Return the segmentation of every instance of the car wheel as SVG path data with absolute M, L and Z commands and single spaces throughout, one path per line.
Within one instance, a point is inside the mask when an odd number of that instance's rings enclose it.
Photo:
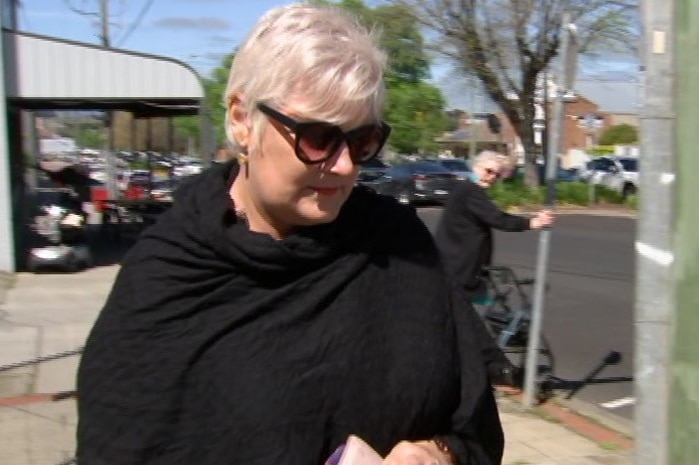
M 397 199 L 398 203 L 405 205 L 409 205 L 411 202 L 409 193 L 405 191 L 403 191 L 398 194 Z
M 80 264 L 78 259 L 72 252 L 66 259 L 65 266 L 65 270 L 70 273 L 77 272 L 80 268 Z
M 27 269 L 29 272 L 36 273 L 38 270 L 38 266 L 36 261 L 31 255 L 28 259 L 27 264 Z
M 637 187 L 632 184 L 625 184 L 622 191 L 622 194 L 624 198 L 628 198 L 630 196 L 634 195 L 636 192 L 636 188 Z

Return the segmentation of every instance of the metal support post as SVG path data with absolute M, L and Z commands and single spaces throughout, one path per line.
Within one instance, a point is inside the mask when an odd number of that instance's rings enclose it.
M 543 318 L 547 268 L 549 256 L 551 230 L 545 229 L 539 233 L 539 241 L 532 312 L 530 324 L 526 358 L 524 388 L 524 405 L 528 408 L 532 407 L 536 392 L 536 379 L 538 375 L 538 363 L 539 343 Z M 567 90 L 564 83 L 572 82 L 572 77 L 568 76 L 569 72 L 571 35 L 573 31 L 569 13 L 564 13 L 562 20 L 562 36 L 557 88 L 553 106 L 552 125 L 549 137 L 546 170 L 547 193 L 545 203 L 546 208 L 553 209 L 555 205 L 555 182 L 558 163 L 558 154 L 561 148 L 563 121 L 563 101 L 564 95 Z
M 644 67 L 640 133 L 641 139 L 640 169 L 639 212 L 636 243 L 635 350 L 635 393 L 637 400 L 634 412 L 635 422 L 635 463 L 646 465 L 681 465 L 668 461 L 668 405 L 670 373 L 671 328 L 675 304 L 675 296 L 671 289 L 673 254 L 673 227 L 675 220 L 675 141 L 675 119 L 673 97 L 675 93 L 674 26 L 675 2 L 660 0 L 645 0 L 642 5 L 643 55 Z M 690 463 L 696 463 L 696 456 Z

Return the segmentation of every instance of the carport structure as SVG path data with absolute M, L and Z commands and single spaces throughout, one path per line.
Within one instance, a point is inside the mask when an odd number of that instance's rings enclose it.
M 31 141 L 34 130 L 32 114 L 40 110 L 116 110 L 130 112 L 134 118 L 146 118 L 200 115 L 201 133 L 199 152 L 204 158 L 212 157 L 214 148 L 214 134 L 206 111 L 204 87 L 198 75 L 191 67 L 174 59 L 59 39 L 16 31 L 8 27 L 8 19 L 4 16 L 1 43 L 3 53 L 0 98 L 5 111 L 0 111 L 0 159 L 0 272 L 12 273 L 22 265 L 25 249 L 23 239 L 28 201 L 27 169 L 34 163 L 34 153 L 27 153 L 27 143 L 23 141 L 23 135 Z

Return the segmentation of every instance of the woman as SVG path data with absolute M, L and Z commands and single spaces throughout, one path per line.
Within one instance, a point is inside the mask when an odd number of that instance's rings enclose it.
M 225 96 L 227 134 L 238 151 L 237 161 L 215 166 L 180 189 L 173 207 L 145 233 L 127 257 L 110 296 L 88 339 L 78 377 L 79 406 L 78 457 L 80 465 L 143 464 L 322 464 L 352 433 L 362 438 L 384 456 L 386 464 L 490 465 L 500 463 L 503 442 L 497 411 L 473 342 L 483 327 L 462 312 L 452 314 L 447 284 L 431 236 L 413 212 L 389 199 L 354 187 L 359 165 L 378 155 L 391 130 L 382 120 L 384 57 L 369 34 L 343 13 L 331 8 L 298 4 L 272 10 L 263 17 L 235 56 Z
M 482 151 L 474 160 L 472 166 L 473 176 L 472 181 L 463 182 L 451 195 L 446 205 L 435 237 L 447 270 L 454 283 L 463 289 L 468 297 L 476 303 L 483 300 L 485 289 L 481 277 L 483 267 L 491 264 L 493 251 L 493 240 L 492 229 L 515 232 L 552 226 L 554 219 L 552 212 L 544 209 L 532 217 L 507 214 L 499 209 L 488 196 L 486 190 L 492 187 L 509 167 L 507 159 L 504 155 L 491 151 Z

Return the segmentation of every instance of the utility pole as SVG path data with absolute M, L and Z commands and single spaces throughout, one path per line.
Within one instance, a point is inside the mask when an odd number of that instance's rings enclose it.
M 674 23 L 676 2 L 661 0 L 644 0 L 642 5 L 643 39 L 643 89 L 640 128 L 641 146 L 639 204 L 636 247 L 635 358 L 635 392 L 637 399 L 635 410 L 635 447 L 636 463 L 644 465 L 680 465 L 680 462 L 668 461 L 669 418 L 668 412 L 671 372 L 672 327 L 676 302 L 672 288 L 673 276 L 673 226 L 675 222 L 675 120 L 673 96 L 675 92 Z M 696 456 L 690 463 L 696 463 Z M 687 412 L 692 406 L 686 405 Z
M 469 80 L 470 84 L 470 93 L 469 97 L 470 101 L 469 116 L 469 158 L 471 163 L 474 163 L 477 148 L 476 129 L 477 128 L 475 114 L 475 98 L 476 78 L 472 75 Z
M 563 13 L 561 23 L 561 50 L 558 70 L 556 92 L 553 110 L 551 131 L 547 134 L 550 138 L 547 148 L 546 178 L 547 190 L 545 207 L 552 210 L 555 206 L 555 183 L 558 164 L 558 155 L 561 149 L 562 142 L 564 93 L 571 87 L 575 72 L 575 67 L 570 65 L 577 60 L 577 49 L 573 50 L 575 44 L 574 35 L 574 25 L 570 23 L 570 13 Z M 533 305 L 529 330 L 526 358 L 523 403 L 528 409 L 533 406 L 536 388 L 536 379 L 538 375 L 538 365 L 539 343 L 543 319 L 546 279 L 549 256 L 551 230 L 547 228 L 539 232 L 539 243 L 535 277 Z
M 699 312 L 699 289 L 699 221 L 697 217 L 696 200 L 699 195 L 699 188 L 694 175 L 699 167 L 696 151 L 699 138 L 696 128 L 697 109 L 696 104 L 699 98 L 699 69 L 696 65 L 695 51 L 699 45 L 699 6 L 696 1 L 682 0 L 674 3 L 676 9 L 674 38 L 676 63 L 675 101 L 676 153 L 675 160 L 676 178 L 673 184 L 676 202 L 674 225 L 674 289 L 675 307 L 674 330 L 671 337 L 674 341 L 671 357 L 669 408 L 669 465 L 695 465 L 699 459 L 699 402 L 697 381 L 699 377 Z
M 106 149 L 105 153 L 106 171 L 106 181 L 105 186 L 110 199 L 116 199 L 117 195 L 116 178 L 116 172 L 114 148 L 114 116 L 111 110 L 105 110 L 106 140 Z M 100 7 L 101 37 L 102 47 L 109 48 L 111 44 L 109 26 L 109 0 L 101 0 Z
M 103 47 L 110 48 L 109 22 L 109 0 L 101 0 L 101 39 Z

